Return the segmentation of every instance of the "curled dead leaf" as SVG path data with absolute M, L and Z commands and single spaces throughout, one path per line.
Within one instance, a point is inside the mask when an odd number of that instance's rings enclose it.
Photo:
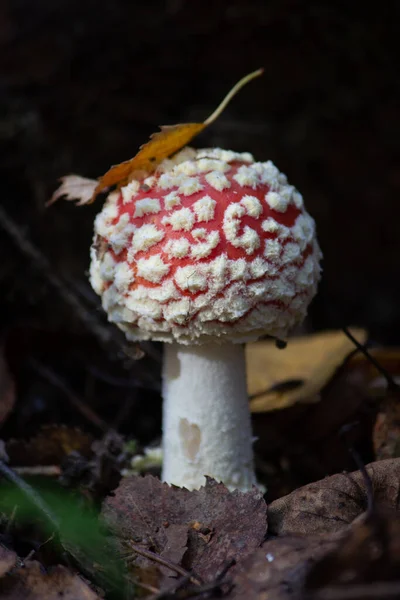
M 279 409 L 286 408 L 300 402 L 314 402 L 319 400 L 319 393 L 328 382 L 345 359 L 354 349 L 354 345 L 342 331 L 328 331 L 320 333 L 291 339 L 286 348 L 282 350 L 276 348 L 275 342 L 271 340 L 254 342 L 246 347 L 246 357 L 248 368 L 248 391 L 251 398 L 250 406 L 253 413 L 266 412 Z M 352 333 L 360 343 L 364 343 L 368 337 L 365 330 L 352 328 Z
M 305 583 L 305 589 L 312 598 L 362 598 L 367 597 L 372 598 L 399 597 L 400 589 L 399 573 L 400 565 L 400 516 L 397 510 L 377 510 L 365 515 L 353 524 L 339 542 L 337 546 L 315 563 L 307 575 Z M 385 589 L 385 585 L 389 582 L 397 582 L 396 594 L 385 594 L 388 590 L 393 592 L 393 587 L 389 586 Z
M 51 198 L 45 206 L 49 206 L 65 195 L 65 199 L 69 201 L 74 201 L 78 200 L 77 205 L 80 206 L 90 203 L 98 183 L 98 181 L 82 177 L 80 175 L 71 175 L 65 176 L 60 179 L 61 183 L 60 187 L 55 191 Z
M 268 514 L 269 532 L 276 535 L 293 534 L 315 534 L 339 531 L 345 528 L 367 509 L 368 499 L 363 477 L 360 471 L 349 473 L 340 473 L 314 483 L 309 484 L 296 490 L 290 494 L 272 502 L 268 508 Z M 390 459 L 372 463 L 366 467 L 368 473 L 371 480 L 375 502 L 383 507 L 398 510 L 400 499 L 400 459 Z
M 229 596 L 230 600 L 300 600 L 304 598 L 302 591 L 305 578 L 312 565 L 337 546 L 337 540 L 335 535 L 288 536 L 267 541 L 250 556 L 235 567 L 232 580 L 233 588 L 232 592 Z

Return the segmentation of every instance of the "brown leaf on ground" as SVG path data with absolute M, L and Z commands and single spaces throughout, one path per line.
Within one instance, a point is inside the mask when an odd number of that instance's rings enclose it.
M 82 177 L 80 175 L 71 175 L 65 176 L 60 179 L 61 183 L 60 187 L 54 192 L 50 200 L 47 202 L 47 206 L 51 205 L 59 199 L 64 196 L 67 201 L 75 201 L 79 199 L 76 205 L 81 206 L 90 203 L 95 190 L 98 184 L 98 181 Z
M 16 393 L 14 379 L 10 372 L 7 362 L 4 355 L 4 350 L 1 346 L 0 351 L 0 424 L 4 422 L 7 417 L 14 407 Z
M 15 564 L 17 560 L 17 556 L 16 553 L 6 548 L 2 545 L 0 545 L 0 577 L 6 574 Z
M 249 557 L 234 568 L 232 574 L 233 591 L 229 596 L 229 600 L 296 600 L 302 598 L 302 590 L 305 578 L 312 565 L 326 554 L 334 549 L 337 544 L 338 534 L 332 535 L 296 536 L 289 536 L 267 541 Z
M 84 581 L 64 567 L 60 565 L 46 572 L 37 561 L 27 561 L 24 568 L 20 568 L 0 579 L 0 599 L 3 600 L 61 600 L 99 600 L 99 596 L 92 591 Z
M 225 486 L 212 480 L 207 480 L 207 485 L 196 492 L 171 486 L 152 476 L 141 477 L 131 476 L 123 480 L 113 497 L 108 498 L 105 502 L 103 511 L 106 520 L 120 538 L 130 540 L 144 548 L 162 554 L 169 547 L 169 556 L 173 550 L 179 556 L 182 551 L 185 535 L 182 528 L 182 539 L 175 535 L 168 538 L 167 532 L 169 527 L 178 525 L 187 529 L 187 549 L 183 557 L 182 566 L 187 569 L 191 569 L 207 581 L 212 581 L 223 567 L 233 559 L 237 560 L 245 558 L 262 542 L 267 529 L 266 506 L 261 492 L 255 488 L 249 492 L 229 492 Z
M 286 535 L 267 541 L 249 557 L 234 568 L 229 575 L 234 586 L 229 600 L 305 600 L 357 600 L 400 597 L 400 585 L 399 577 L 400 567 L 400 517 L 397 511 L 388 509 L 375 511 L 369 515 L 365 514 L 344 530 L 310 535 Z
M 314 402 L 319 400 L 319 393 L 328 382 L 345 359 L 354 349 L 354 345 L 342 331 L 328 331 L 320 333 L 290 339 L 286 348 L 282 350 L 277 348 L 275 342 L 270 340 L 255 342 L 246 346 L 246 356 L 248 367 L 248 393 L 252 397 L 250 405 L 252 412 L 265 412 L 285 408 L 300 402 Z M 366 330 L 352 328 L 352 333 L 360 343 L 365 343 L 367 336 Z
M 357 520 L 343 538 L 339 541 L 338 545 L 316 563 L 307 575 L 305 586 L 306 592 L 313 592 L 312 597 L 325 598 L 333 597 L 345 599 L 347 597 L 354 599 L 396 597 L 400 597 L 400 514 L 394 510 L 385 510 L 377 509 Z M 397 593 L 386 597 L 384 583 L 397 582 Z M 393 591 L 393 587 L 389 585 L 388 589 Z
M 50 425 L 42 428 L 36 436 L 27 441 L 13 439 L 7 442 L 6 449 L 8 455 L 12 466 L 27 466 L 60 464 L 71 451 L 77 451 L 82 455 L 88 457 L 92 454 L 91 446 L 93 442 L 93 437 L 89 434 L 78 429 L 61 425 Z
M 313 534 L 339 531 L 349 525 L 352 521 L 366 510 L 368 501 L 367 494 L 362 475 L 359 470 L 351 473 L 337 474 L 317 482 L 301 487 L 290 494 L 271 503 L 268 507 L 268 514 L 269 532 L 277 535 L 292 534 Z M 400 502 L 400 459 L 391 459 L 372 463 L 366 467 L 372 483 L 375 502 L 383 507 L 398 509 Z

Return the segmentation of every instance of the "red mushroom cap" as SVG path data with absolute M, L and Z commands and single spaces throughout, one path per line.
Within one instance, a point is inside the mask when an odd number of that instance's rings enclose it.
M 315 294 L 320 274 L 319 262 L 321 255 L 315 235 L 315 222 L 304 210 L 302 197 L 270 161 L 263 163 L 253 161 L 253 156 L 219 149 L 195 150 L 186 147 L 172 159 L 163 161 L 154 174 L 141 182 L 134 180 L 119 191 L 110 194 L 101 213 L 96 218 L 94 243 L 92 248 L 91 283 L 96 292 L 102 296 L 102 302 L 110 320 L 117 323 L 132 340 L 151 339 L 161 341 L 176 341 L 186 344 L 199 344 L 211 341 L 249 341 L 265 334 L 284 338 L 289 329 L 304 318 L 309 303 Z

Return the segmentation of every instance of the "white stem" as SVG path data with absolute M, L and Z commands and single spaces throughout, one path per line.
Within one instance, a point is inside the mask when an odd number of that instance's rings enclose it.
M 231 489 L 249 490 L 256 482 L 253 465 L 252 438 L 249 406 L 246 384 L 246 369 L 244 347 L 238 344 L 187 346 L 165 343 L 164 348 L 163 391 L 163 443 L 164 455 L 163 480 L 175 485 L 195 490 L 205 484 L 205 474 L 224 483 Z

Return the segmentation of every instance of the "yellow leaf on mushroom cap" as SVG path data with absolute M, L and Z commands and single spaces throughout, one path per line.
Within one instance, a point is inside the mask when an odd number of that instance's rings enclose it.
M 251 398 L 250 407 L 252 412 L 266 412 L 279 409 L 286 408 L 300 402 L 314 402 L 319 399 L 318 394 L 331 378 L 347 356 L 355 349 L 354 345 L 342 331 L 329 331 L 311 335 L 292 338 L 284 350 L 276 348 L 275 342 L 271 340 L 255 342 L 247 345 L 246 356 L 248 375 L 248 393 Z M 364 343 L 367 338 L 367 331 L 353 328 L 351 332 L 360 343 Z
M 140 147 L 139 151 L 134 158 L 111 167 L 99 180 L 96 188 L 89 202 L 93 202 L 98 194 L 106 188 L 117 184 L 122 185 L 135 178 L 135 174 L 143 173 L 146 176 L 153 171 L 161 161 L 186 145 L 199 133 L 207 126 L 203 123 L 189 123 L 169 126 L 161 126 L 160 131 L 151 135 L 150 141 Z
M 244 77 L 235 85 L 213 113 L 202 123 L 190 123 L 161 126 L 160 131 L 152 134 L 149 141 L 141 146 L 137 154 L 131 159 L 113 166 L 102 176 L 98 179 L 97 184 L 91 194 L 87 195 L 87 188 L 81 193 L 78 186 L 74 188 L 76 176 L 67 176 L 62 179 L 63 183 L 53 195 L 48 204 L 51 204 L 63 195 L 69 200 L 73 197 L 79 201 L 78 205 L 90 204 L 94 201 L 99 193 L 114 185 L 122 186 L 133 179 L 142 179 L 152 173 L 163 160 L 174 154 L 185 146 L 197 135 L 209 125 L 215 121 L 238 91 L 250 81 L 263 73 L 263 69 L 259 69 Z

